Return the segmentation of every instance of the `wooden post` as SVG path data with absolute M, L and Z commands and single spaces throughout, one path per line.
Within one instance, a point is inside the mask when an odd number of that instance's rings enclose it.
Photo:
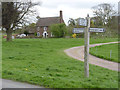
M 84 38 L 85 36 L 85 40 L 84 53 L 84 71 L 85 77 L 89 77 L 89 34 L 90 22 L 90 18 L 88 14 L 87 17 L 87 26 L 85 30 L 85 34 Z
M 0 43 L 0 78 L 2 78 L 2 43 Z M 2 31 L 0 31 L 0 42 L 2 42 Z M 0 90 L 2 90 L 2 79 L 0 79 Z M 1 13 L 1 12 L 0 11 L 0 13 Z
M 112 54 L 112 50 L 110 50 L 110 59 L 111 61 Z

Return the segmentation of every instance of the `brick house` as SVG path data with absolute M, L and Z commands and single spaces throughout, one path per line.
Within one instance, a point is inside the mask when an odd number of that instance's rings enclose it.
M 39 19 L 36 25 L 37 36 L 44 37 L 44 38 L 51 37 L 53 36 L 51 30 L 50 32 L 50 27 L 49 29 L 50 25 L 55 24 L 64 23 L 62 12 L 61 10 L 60 12 L 60 16 L 56 17 L 52 17 L 40 18 Z

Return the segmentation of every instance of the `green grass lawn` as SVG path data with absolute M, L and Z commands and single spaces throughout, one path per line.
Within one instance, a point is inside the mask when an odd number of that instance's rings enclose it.
M 64 53 L 63 50 L 72 47 L 84 45 L 84 39 L 17 39 L 12 42 L 7 42 L 3 40 L 2 53 L 2 66 L 3 64 L 2 72 L 3 78 L 8 79 L 19 81 L 26 82 L 39 85 L 46 87 L 53 88 L 118 88 L 118 72 L 116 71 L 109 70 L 98 66 L 92 65 L 90 63 L 90 77 L 85 79 L 84 74 L 84 63 L 81 61 L 71 58 Z M 90 42 L 92 44 L 97 43 L 108 42 L 117 41 L 117 39 L 111 39 L 113 38 L 109 39 L 91 39 Z
M 118 43 L 114 44 L 111 44 L 98 46 L 90 48 L 90 54 L 91 54 L 100 58 L 106 59 L 111 61 L 118 62 L 120 62 L 120 61 L 118 61 Z

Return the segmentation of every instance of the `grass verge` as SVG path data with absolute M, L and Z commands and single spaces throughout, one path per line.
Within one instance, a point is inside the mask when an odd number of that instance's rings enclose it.
M 94 47 L 92 47 L 90 49 L 90 54 L 91 54 L 100 58 L 105 59 L 110 61 L 119 62 L 120 64 L 120 61 L 118 61 L 118 43 L 114 44 L 103 45 Z
M 73 47 L 78 46 L 84 45 L 84 39 L 64 39 L 60 38 L 62 39 L 16 39 L 12 41 L 14 42 L 7 42 L 3 40 L 2 55 L 2 66 L 3 64 L 2 72 L 3 78 L 8 79 L 19 81 L 26 82 L 33 84 L 41 85 L 42 86 L 52 88 L 118 88 L 118 72 L 106 69 L 98 66 L 92 65 L 90 63 L 90 77 L 85 79 L 84 74 L 84 63 L 82 62 L 69 57 L 62 51 L 65 49 Z M 117 41 L 117 39 L 91 39 L 91 44 L 108 42 Z

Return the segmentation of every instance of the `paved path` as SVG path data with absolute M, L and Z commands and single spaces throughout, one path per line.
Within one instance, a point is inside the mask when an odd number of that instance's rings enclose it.
M 120 71 L 120 69 L 118 70 L 118 64 L 120 67 L 120 62 L 119 64 L 115 62 L 109 61 L 95 57 L 96 56 L 89 55 L 89 63 L 92 64 L 106 68 L 112 70 L 119 71 Z M 75 47 L 68 49 L 67 49 L 63 51 L 69 56 L 73 58 L 77 59 L 81 61 L 84 61 L 84 46 L 78 46 L 80 47 Z M 93 47 L 101 45 L 110 44 L 115 43 L 119 43 L 117 42 L 111 42 L 107 43 L 102 43 L 89 45 L 89 47 Z
M 39 86 L 38 86 L 25 83 L 13 81 L 11 80 L 1 79 L 0 78 L 0 82 L 2 80 L 2 88 L 44 88 Z

